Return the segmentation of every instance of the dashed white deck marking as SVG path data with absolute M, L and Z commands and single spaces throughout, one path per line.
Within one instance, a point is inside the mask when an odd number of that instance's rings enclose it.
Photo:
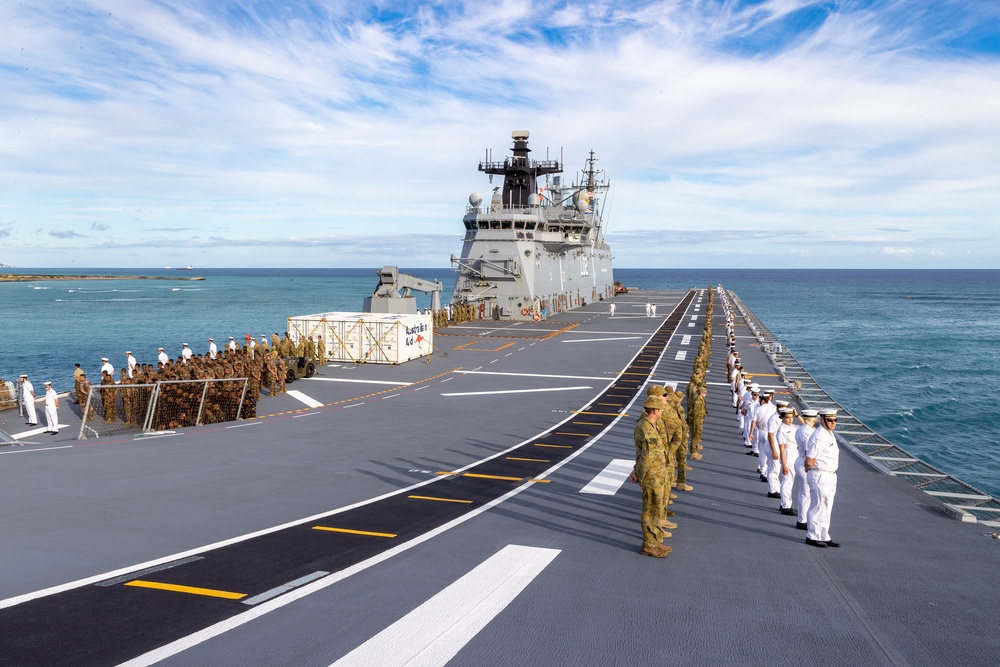
M 324 404 L 297 390 L 287 390 L 285 394 L 295 399 L 312 408 L 322 407 Z
M 681 350 L 677 352 L 675 356 L 675 360 L 684 360 L 686 357 L 687 351 L 685 350 Z
M 584 487 L 579 492 L 583 493 L 605 495 L 614 495 L 628 478 L 633 469 L 634 461 L 626 459 L 614 459 L 607 466 Z
M 500 395 L 505 394 L 531 393 L 544 392 L 568 391 L 577 390 L 591 389 L 594 387 L 586 386 L 576 386 L 572 387 L 541 388 L 535 389 L 503 390 L 474 392 L 441 393 L 441 396 L 453 397 L 458 396 Z
M 695 326 L 695 322 L 689 322 L 688 325 L 688 327 L 693 327 Z
M 684 335 L 682 338 L 681 345 L 689 345 L 691 341 L 692 337 L 692 335 Z
M 517 597 L 559 554 L 560 550 L 513 545 L 508 545 L 395 623 L 391 625 L 334 663 L 331 667 L 366 667 L 377 664 L 383 667 L 402 667 L 408 665 L 420 665 L 424 667 L 444 666 L 471 640 Z
M 408 386 L 414 383 L 409 382 L 397 381 L 383 381 L 371 380 L 351 379 L 335 378 L 313 377 L 311 378 L 301 378 L 304 380 L 312 381 L 335 382 L 371 384 L 398 386 Z M 290 391 L 286 393 L 291 393 Z

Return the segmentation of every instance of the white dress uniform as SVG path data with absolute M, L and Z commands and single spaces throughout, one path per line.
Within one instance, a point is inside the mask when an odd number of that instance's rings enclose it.
M 193 354 L 192 350 L 185 344 L 182 347 L 181 355 L 182 359 L 185 364 L 192 358 Z
M 237 345 L 233 337 L 230 337 L 228 345 L 229 350 L 234 353 L 236 351 Z
M 160 350 L 158 356 L 158 362 L 163 364 L 165 367 L 169 360 L 168 355 L 161 349 Z
M 781 469 L 779 448 L 779 456 L 775 458 L 771 445 L 771 440 L 773 437 L 776 447 L 779 445 L 778 440 L 778 431 L 783 424 L 782 423 L 776 407 L 767 423 L 763 446 L 766 451 L 766 463 L 767 467 L 763 470 L 763 474 L 767 477 L 768 487 L 768 492 L 775 494 L 780 493 L 780 475 Z
M 758 455 L 760 473 L 764 475 L 768 473 L 771 458 L 771 452 L 769 443 L 767 438 L 768 426 L 772 417 L 776 412 L 776 408 L 772 402 L 760 403 L 754 414 L 755 430 L 754 444 L 756 448 L 755 451 Z
M 754 422 L 756 410 L 759 406 L 759 401 L 754 399 L 752 392 L 748 390 L 744 395 L 743 400 L 743 404 L 746 414 L 744 417 L 744 438 L 746 446 L 752 448 L 752 453 L 757 455 L 756 444 L 756 439 L 751 437 L 751 428 Z
M 782 509 L 788 509 L 792 507 L 792 494 L 796 477 L 795 462 L 798 457 L 798 450 L 795 436 L 796 428 L 795 424 L 786 424 L 781 421 L 776 434 L 776 441 L 778 445 L 780 454 L 781 448 L 785 447 L 785 460 L 789 471 L 787 475 L 783 473 L 780 457 L 776 466 L 780 475 L 780 505 Z
M 807 472 L 810 488 L 810 505 L 807 517 L 808 528 L 807 537 L 813 541 L 826 542 L 831 540 L 829 531 L 833 504 L 837 486 L 837 470 L 839 466 L 839 450 L 834 433 L 822 425 L 815 430 L 808 443 L 806 456 L 816 461 L 815 465 Z
M 107 359 L 102 359 L 103 363 L 100 369 L 101 373 L 106 372 L 114 379 L 114 367 Z
M 218 355 L 218 351 L 217 346 L 213 340 L 210 340 L 209 351 L 209 356 L 212 360 L 216 359 Z
M 612 317 L 615 315 L 616 307 L 615 303 L 613 302 L 609 304 L 609 308 L 610 316 Z
M 49 386 L 45 394 L 45 414 L 47 427 L 46 432 L 58 433 L 58 417 L 57 413 L 58 399 L 57 393 Z
M 37 417 L 35 405 L 34 389 L 32 383 L 25 378 L 22 384 L 22 400 L 28 425 L 37 425 Z
M 805 423 L 797 428 L 795 435 L 798 456 L 794 462 L 796 479 L 799 485 L 798 492 L 797 522 L 801 524 L 807 524 L 807 516 L 810 505 L 810 490 L 807 473 L 804 467 L 806 452 L 809 440 L 816 429 L 815 425 Z
M 132 378 L 137 365 L 137 361 L 135 357 L 129 352 L 126 357 L 127 367 L 127 377 Z

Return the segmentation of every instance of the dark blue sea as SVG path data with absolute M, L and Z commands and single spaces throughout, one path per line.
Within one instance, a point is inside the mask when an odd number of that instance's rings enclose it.
M 614 276 L 628 286 L 649 289 L 684 289 L 720 283 L 735 291 L 835 399 L 885 437 L 936 466 L 993 495 L 1000 495 L 1000 437 L 989 421 L 997 416 L 1000 375 L 1000 270 L 713 270 L 617 269 Z M 202 269 L 190 272 L 207 279 L 199 282 L 153 281 L 49 281 L 33 283 L 0 283 L 0 378 L 11 380 L 26 371 L 36 382 L 52 380 L 58 392 L 71 388 L 74 361 L 93 373 L 105 355 L 119 368 L 128 349 L 142 362 L 153 362 L 159 345 L 176 357 L 183 341 L 199 352 L 207 349 L 207 340 L 284 332 L 287 316 L 339 310 L 356 312 L 378 282 L 374 269 Z M 189 272 L 159 270 L 37 269 L 22 272 L 187 277 Z M 449 269 L 403 269 L 412 275 L 442 281 L 446 301 L 455 277 Z M 417 299 L 419 307 L 429 306 L 429 298 Z

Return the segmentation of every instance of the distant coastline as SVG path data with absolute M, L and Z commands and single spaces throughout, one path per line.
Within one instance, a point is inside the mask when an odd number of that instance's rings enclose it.
M 169 277 L 165 276 L 129 275 L 122 276 L 100 275 L 60 274 L 0 274 L 0 282 L 28 282 L 50 280 L 160 280 L 183 281 L 204 281 L 205 277 Z

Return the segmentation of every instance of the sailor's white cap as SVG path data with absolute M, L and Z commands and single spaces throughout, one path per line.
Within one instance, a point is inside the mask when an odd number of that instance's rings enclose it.
M 838 412 L 836 409 L 828 408 L 819 411 L 819 415 L 826 417 L 829 416 L 837 416 Z
M 214 342 L 214 339 L 210 337 L 208 338 L 209 342 Z
M 763 393 L 764 396 L 770 396 L 774 394 L 774 391 L 770 389 L 766 390 Z
M 760 391 L 760 385 L 756 383 L 752 383 L 750 386 L 750 389 L 752 393 L 759 393 Z
M 186 343 L 182 343 L 183 348 L 184 347 L 186 347 L 189 345 Z
M 780 408 L 788 406 L 790 404 L 789 401 L 781 400 L 777 400 L 776 402 L 775 400 L 775 405 Z
M 126 355 L 130 355 L 133 353 L 130 351 L 126 351 Z
M 792 408 L 786 407 L 780 407 L 778 411 L 780 415 L 785 415 L 794 414 L 794 410 Z
M 20 376 L 18 377 L 26 379 L 28 377 L 27 374 L 20 374 Z
M 234 338 L 235 337 L 231 336 L 230 335 L 229 340 L 234 340 Z
M 110 360 L 106 357 L 102 357 L 101 360 L 105 362 L 109 361 Z
M 814 418 L 818 416 L 818 411 L 814 409 L 808 409 L 801 412 L 802 416 L 809 418 Z
M 157 347 L 158 351 L 162 351 L 165 349 L 162 347 Z
M 51 386 L 52 384 L 52 382 L 50 381 L 46 381 L 42 384 L 45 386 Z

